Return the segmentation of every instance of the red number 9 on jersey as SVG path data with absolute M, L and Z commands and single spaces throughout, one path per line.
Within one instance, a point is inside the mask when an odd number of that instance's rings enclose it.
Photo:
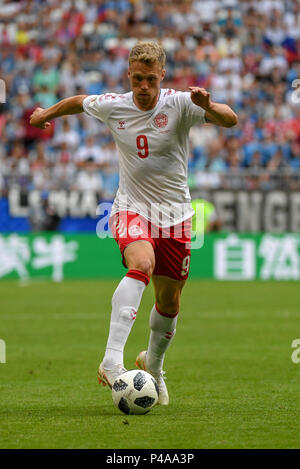
M 137 153 L 139 157 L 143 159 L 148 157 L 149 155 L 149 150 L 147 137 L 144 135 L 138 135 L 136 139 L 137 149 L 139 150 L 141 150 Z

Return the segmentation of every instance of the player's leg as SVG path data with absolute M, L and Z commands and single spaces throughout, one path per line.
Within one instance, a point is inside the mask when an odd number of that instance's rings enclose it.
M 135 320 L 137 311 L 145 288 L 149 281 L 151 275 L 154 268 L 155 260 L 153 248 L 150 242 L 142 240 L 131 242 L 126 248 L 123 253 L 124 261 L 128 269 L 126 276 L 122 279 L 114 293 L 112 299 L 112 309 L 108 341 L 107 344 L 104 358 L 99 368 L 99 382 L 106 384 L 112 385 L 114 380 L 120 373 L 124 371 L 123 355 L 125 345 Z
M 179 281 L 166 277 L 162 277 L 153 275 L 152 279 L 154 287 L 156 302 L 152 309 L 150 316 L 150 329 L 151 329 L 147 355 L 147 365 L 154 373 L 158 373 L 162 370 L 165 354 L 175 335 L 177 320 L 180 304 L 180 298 L 182 289 L 185 283 L 185 280 Z
M 155 253 L 156 261 L 155 269 L 152 276 L 155 293 L 156 302 L 152 309 L 150 316 L 150 337 L 147 351 L 141 352 L 138 356 L 136 362 L 137 366 L 153 374 L 157 381 L 160 389 L 159 403 L 163 405 L 167 405 L 169 401 L 167 388 L 164 379 L 164 373 L 162 370 L 165 354 L 175 334 L 176 330 L 177 317 L 179 310 L 182 289 L 188 276 L 190 260 L 190 224 L 188 220 L 186 233 L 183 229 L 185 224 L 177 225 L 176 230 L 176 234 L 178 233 L 177 228 L 181 229 L 181 236 L 175 236 L 175 230 L 170 232 L 170 236 L 160 238 L 156 243 Z
M 155 294 L 156 304 L 159 310 L 163 312 L 166 316 L 174 317 L 179 312 L 181 293 L 186 281 L 187 280 L 177 280 L 164 276 L 153 275 L 152 278 Z
M 153 275 L 152 277 L 155 293 L 156 302 L 152 309 L 150 316 L 150 336 L 147 351 L 142 352 L 138 355 L 136 365 L 150 372 L 157 380 L 160 391 L 159 403 L 163 405 L 167 405 L 169 401 L 167 388 L 165 384 L 162 370 L 165 354 L 176 332 L 176 326 L 180 303 L 180 298 L 182 289 L 186 280 L 180 281 L 166 277 Z
M 156 302 L 152 309 L 150 316 L 150 329 L 151 329 L 147 355 L 147 366 L 156 373 L 162 371 L 165 354 L 175 335 L 177 320 L 180 304 L 180 298 L 182 289 L 186 280 L 180 281 L 166 277 L 162 277 L 153 275 L 152 279 L 154 287 Z

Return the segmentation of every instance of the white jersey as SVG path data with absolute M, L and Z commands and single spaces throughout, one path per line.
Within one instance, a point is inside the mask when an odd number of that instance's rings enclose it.
M 118 149 L 120 160 L 120 180 L 119 187 L 112 209 L 112 214 L 120 211 L 127 210 L 138 213 L 162 227 L 169 227 L 185 220 L 195 214 L 190 204 L 191 199 L 187 182 L 187 174 L 189 151 L 189 143 L 188 134 L 192 125 L 205 123 L 205 110 L 193 104 L 189 92 L 177 92 L 171 89 L 162 89 L 156 107 L 148 111 L 142 111 L 135 104 L 133 100 L 133 93 L 93 95 L 86 97 L 83 102 L 83 108 L 86 113 L 104 122 L 111 131 Z

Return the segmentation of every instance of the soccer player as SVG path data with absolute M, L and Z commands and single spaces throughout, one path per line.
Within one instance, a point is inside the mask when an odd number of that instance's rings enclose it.
M 152 374 L 159 384 L 159 404 L 166 405 L 170 402 L 164 378 L 163 365 L 165 353 L 175 335 L 181 292 L 188 275 L 190 260 L 190 221 L 194 212 L 190 204 L 190 196 L 187 184 L 188 144 L 189 129 L 196 124 L 213 123 L 220 126 L 231 127 L 237 123 L 237 116 L 228 105 L 213 102 L 205 89 L 191 86 L 189 91 L 181 92 L 170 89 L 161 89 L 161 83 L 165 75 L 165 52 L 158 43 L 140 42 L 133 47 L 129 55 L 128 76 L 132 91 L 124 94 L 80 95 L 64 99 L 47 109 L 37 108 L 31 116 L 31 125 L 44 129 L 49 127 L 51 118 L 84 112 L 105 123 L 111 131 L 118 149 L 120 160 L 120 185 L 111 212 L 110 225 L 121 252 L 124 266 L 129 269 L 112 296 L 112 309 L 109 334 L 105 354 L 98 371 L 99 382 L 112 387 L 114 380 L 125 371 L 123 360 L 124 347 L 135 320 L 144 290 L 152 276 L 155 294 L 155 303 L 150 314 L 150 335 L 148 348 L 137 356 L 136 365 Z

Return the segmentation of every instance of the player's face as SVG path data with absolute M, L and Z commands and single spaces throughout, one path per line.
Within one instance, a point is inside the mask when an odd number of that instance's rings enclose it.
M 145 111 L 154 108 L 158 100 L 160 91 L 160 84 L 165 75 L 165 70 L 161 68 L 160 63 L 155 63 L 151 65 L 148 65 L 142 62 L 136 61 L 129 66 L 128 75 L 133 95 L 134 101 L 138 108 Z

